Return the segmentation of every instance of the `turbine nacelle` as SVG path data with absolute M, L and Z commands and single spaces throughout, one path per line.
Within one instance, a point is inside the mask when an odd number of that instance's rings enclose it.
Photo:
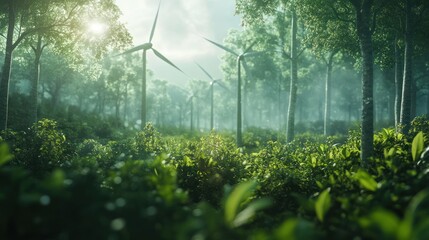
M 142 44 L 142 49 L 144 50 L 148 50 L 152 48 L 153 46 L 153 44 L 149 42 L 150 43 L 146 43 Z

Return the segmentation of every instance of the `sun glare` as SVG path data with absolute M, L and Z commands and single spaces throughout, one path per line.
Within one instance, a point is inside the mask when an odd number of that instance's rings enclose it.
M 107 26 L 103 23 L 97 21 L 93 21 L 88 24 L 88 30 L 91 34 L 98 35 L 103 35 L 107 29 Z

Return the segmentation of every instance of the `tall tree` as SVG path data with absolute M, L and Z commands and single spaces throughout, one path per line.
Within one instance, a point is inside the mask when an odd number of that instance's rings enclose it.
M 411 114 L 411 99 L 412 83 L 413 79 L 412 70 L 413 44 L 413 14 L 412 9 L 414 4 L 412 0 L 405 0 L 405 14 L 406 18 L 404 39 L 405 39 L 404 65 L 402 87 L 402 96 L 401 107 L 400 122 L 402 126 L 402 132 L 406 133 L 410 130 Z
M 372 155 L 373 151 L 373 70 L 374 59 L 372 37 L 376 21 L 375 22 L 376 11 L 374 11 L 374 0 L 342 0 L 318 1 L 303 0 L 295 2 L 302 7 L 316 6 L 320 9 L 326 9 L 331 12 L 330 16 L 333 18 L 342 18 L 343 14 L 347 16 L 347 21 L 354 21 L 355 25 L 354 29 L 347 29 L 345 30 L 355 31 L 360 48 L 360 53 L 362 64 L 362 119 L 361 154 L 362 164 L 365 165 Z M 265 13 L 271 14 L 284 3 L 284 1 L 274 0 L 253 0 L 251 1 L 237 0 L 237 11 L 245 15 L 245 19 L 254 19 L 258 17 L 258 14 Z M 313 17 L 323 20 L 325 11 L 315 11 Z M 351 19 L 350 15 L 355 15 Z
M 109 17 L 113 22 L 106 23 L 106 27 L 109 23 L 117 22 L 110 26 L 116 29 L 109 31 L 108 37 L 97 45 L 92 46 L 99 54 L 114 42 L 121 44 L 125 42 L 130 42 L 130 37 L 121 24 L 118 24 L 119 13 L 118 9 L 112 0 L 104 0 L 100 1 L 92 0 L 75 0 L 71 1 L 61 0 L 44 0 L 32 1 L 28 0 L 16 1 L 2 1 L 0 7 L 2 20 L 7 23 L 7 34 L 6 38 L 5 57 L 0 88 L 0 129 L 7 129 L 8 100 L 9 96 L 8 92 L 12 63 L 12 53 L 21 43 L 35 36 L 35 40 L 31 45 L 35 55 L 32 83 L 32 91 L 31 95 L 33 104 L 30 116 L 33 121 L 37 119 L 37 91 L 40 74 L 40 60 L 43 50 L 47 43 L 54 43 L 58 48 L 67 49 L 68 53 L 73 52 L 70 48 L 81 36 L 85 35 L 86 31 L 85 25 L 91 17 L 96 18 L 92 11 L 92 16 L 87 14 L 95 9 L 99 12 L 103 13 L 110 12 Z
M 264 17 L 264 15 L 272 15 L 280 13 L 281 16 L 284 11 L 290 12 L 290 33 L 289 52 L 284 49 L 289 47 L 285 45 L 281 46 L 282 56 L 290 60 L 290 88 L 287 115 L 287 126 L 286 133 L 288 142 L 294 140 L 295 130 L 295 114 L 297 98 L 298 83 L 298 61 L 302 51 L 300 48 L 297 35 L 298 33 L 298 16 L 296 7 L 299 1 L 291 0 L 271 0 L 267 1 L 257 0 L 248 1 L 242 0 L 237 0 L 236 8 L 237 12 L 244 15 L 244 20 L 249 24 L 254 24 L 256 19 L 260 19 Z M 281 38 L 280 44 L 286 44 L 286 41 L 281 37 L 286 35 L 286 24 L 278 25 Z

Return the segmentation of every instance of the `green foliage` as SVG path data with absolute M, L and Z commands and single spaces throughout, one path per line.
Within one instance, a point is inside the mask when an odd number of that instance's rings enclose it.
M 420 132 L 427 133 L 429 132 L 429 119 L 427 115 L 423 115 L 417 117 L 412 120 L 411 125 L 410 133 L 414 136 L 416 134 Z M 429 145 L 429 139 L 425 139 L 425 145 Z
M 4 165 L 5 164 L 11 160 L 12 160 L 13 156 L 13 155 L 10 154 L 9 147 L 7 144 L 1 141 L 2 140 L 0 137 L 0 166 Z
M 316 214 L 318 219 L 323 222 L 325 216 L 331 206 L 331 197 L 329 193 L 330 189 L 328 188 L 321 193 L 317 199 L 316 203 L 315 204 L 315 208 Z
M 412 142 L 411 150 L 412 158 L 415 162 L 416 161 L 420 158 L 420 154 L 423 152 L 424 144 L 424 139 L 423 132 L 419 132 L 414 138 Z
M 313 239 L 320 237 L 313 223 L 307 221 L 302 219 L 293 218 L 287 220 L 280 225 L 275 231 L 274 235 L 274 239 L 279 239 L 277 240 L 286 239 L 294 239 L 298 240 Z
M 134 136 L 106 143 L 101 140 L 89 139 L 69 145 L 52 120 L 43 120 L 26 132 L 8 132 L 5 138 L 15 156 L 11 161 L 5 144 L 0 146 L 0 239 L 42 238 L 97 239 L 124 239 L 145 236 L 155 239 L 327 239 L 333 236 L 337 239 L 424 239 L 427 235 L 429 201 L 427 183 L 429 179 L 429 165 L 425 154 L 415 154 L 423 157 L 416 161 L 412 157 L 413 147 L 405 135 L 396 133 L 391 129 L 385 129 L 375 134 L 375 156 L 364 170 L 359 161 L 359 133 L 353 130 L 342 145 L 334 138 L 304 135 L 287 144 L 271 141 L 261 144 L 256 152 L 243 152 L 235 146 L 233 138 L 213 133 L 194 140 L 184 137 L 163 137 L 151 126 Z M 66 160 L 62 165 L 29 165 L 38 161 L 51 158 Z M 28 144 L 25 153 L 33 151 L 38 153 L 24 158 L 23 144 Z M 46 153 L 45 148 L 51 148 L 55 153 Z M 254 138 L 263 139 L 265 135 L 259 136 L 256 132 Z
M 225 220 L 228 225 L 232 227 L 238 227 L 249 222 L 256 212 L 265 208 L 271 205 L 271 201 L 268 199 L 258 199 L 246 204 L 248 206 L 241 206 L 245 203 L 250 201 L 248 199 L 256 188 L 258 184 L 254 181 L 250 181 L 246 182 L 243 182 L 239 184 L 234 188 L 226 199 L 225 204 Z
M 46 171 L 50 171 L 56 167 L 66 166 L 65 165 L 69 159 L 67 152 L 66 138 L 62 132 L 58 130 L 57 124 L 55 121 L 47 119 L 42 119 L 31 127 L 28 131 L 16 132 L 8 132 L 4 139 L 10 144 L 13 153 L 15 157 L 11 164 L 15 165 L 22 166 L 33 171 L 38 174 L 42 174 Z
M 357 180 L 363 188 L 369 191 L 376 191 L 377 189 L 377 183 L 372 176 L 365 171 L 366 170 L 359 169 L 353 176 L 353 178 Z
M 200 140 L 192 142 L 183 149 L 183 153 L 178 156 L 172 156 L 173 160 L 172 163 L 177 167 L 179 186 L 188 191 L 191 198 L 197 202 L 203 200 L 207 201 L 215 206 L 219 206 L 223 191 L 224 184 L 234 185 L 240 181 L 243 174 L 243 169 L 242 162 L 238 161 L 244 156 L 236 147 L 232 139 L 223 137 L 213 133 L 208 136 L 202 137 Z
M 266 129 L 262 129 L 254 127 L 250 128 L 247 128 L 245 132 L 243 134 L 243 145 L 251 150 L 257 149 L 261 147 L 263 147 L 270 141 L 279 141 L 283 142 L 285 141 L 285 137 L 281 135 L 278 134 L 278 132 L 272 130 Z
M 146 159 L 152 155 L 160 154 L 163 150 L 163 146 L 161 138 L 159 133 L 154 127 L 151 123 L 147 123 L 144 129 L 140 132 L 133 138 L 131 143 L 132 149 L 135 155 L 139 159 Z

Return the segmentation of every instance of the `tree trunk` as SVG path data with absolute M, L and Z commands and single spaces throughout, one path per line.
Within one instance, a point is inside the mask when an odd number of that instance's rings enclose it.
M 129 81 L 128 77 L 127 80 L 125 84 L 125 88 L 124 105 L 124 109 L 123 114 L 124 112 L 123 120 L 124 118 L 124 123 L 128 124 L 127 111 L 128 113 L 128 79 Z
M 297 84 L 298 76 L 297 72 L 298 68 L 297 40 L 297 17 L 296 12 L 293 8 L 292 11 L 291 44 L 291 75 L 290 90 L 288 110 L 287 133 L 286 131 L 287 141 L 288 142 L 292 141 L 294 138 L 295 115 L 295 111 L 297 99 Z
M 400 122 L 402 126 L 401 132 L 405 133 L 409 133 L 408 132 L 410 128 L 411 116 L 411 98 L 412 98 L 411 94 L 412 86 L 412 66 L 413 44 L 413 40 L 412 17 L 412 5 L 411 0 L 406 0 L 406 19 L 405 42 L 404 67 L 404 71 L 402 92 L 401 111 Z
M 5 56 L 2 73 L 2 76 L 0 84 L 0 130 L 7 130 L 8 112 L 9 89 L 9 85 L 12 65 L 12 57 L 14 48 L 13 46 L 13 42 L 15 23 L 15 12 L 13 4 L 9 2 L 8 9 L 8 24 L 6 40 Z
M 214 82 L 212 82 L 210 88 L 210 99 L 211 103 L 210 114 L 210 131 L 214 129 Z
M 191 97 L 190 108 L 191 108 L 190 111 L 190 130 L 192 133 L 194 128 L 193 123 L 193 96 Z
M 401 108 L 402 96 L 402 72 L 403 66 L 401 58 L 401 52 L 398 45 L 398 38 L 396 35 L 395 40 L 394 46 L 395 52 L 395 127 L 397 132 L 399 132 L 400 131 L 398 127 L 400 123 Z
M 146 102 L 147 104 L 146 97 L 146 66 L 147 54 L 146 49 L 143 49 L 142 58 L 143 66 L 142 83 L 142 87 L 141 106 L 141 130 L 143 130 L 146 124 L 147 118 L 147 107 Z
M 371 10 L 373 2 L 370 0 L 366 1 L 364 0 L 362 4 L 355 5 L 356 11 L 356 25 L 362 57 L 362 113 L 361 118 L 362 122 L 361 137 L 361 157 L 362 165 L 366 166 L 373 153 L 373 133 L 374 129 L 373 122 L 374 110 L 373 87 L 373 69 L 374 59 L 373 55 L 372 34 L 370 29 L 371 17 Z
M 28 121 L 30 125 L 38 121 L 38 102 L 39 98 L 38 93 L 40 77 L 40 61 L 44 47 L 42 44 L 42 36 L 38 35 L 38 38 L 36 46 L 32 46 L 32 48 L 35 54 L 34 67 L 31 85 L 30 100 L 29 117 L 29 121 Z
M 429 91 L 426 95 L 426 115 L 428 115 L 429 117 Z
M 242 111 L 241 92 L 241 64 L 242 56 L 239 56 L 237 59 L 238 76 L 237 87 L 237 119 L 236 142 L 238 147 L 241 147 L 242 145 Z
M 331 103 L 331 79 L 332 73 L 333 57 L 335 56 L 336 52 L 331 52 L 326 62 L 326 67 L 327 67 L 326 71 L 325 88 L 325 99 L 324 126 L 324 135 L 326 136 L 331 134 L 330 129 L 330 123 Z

